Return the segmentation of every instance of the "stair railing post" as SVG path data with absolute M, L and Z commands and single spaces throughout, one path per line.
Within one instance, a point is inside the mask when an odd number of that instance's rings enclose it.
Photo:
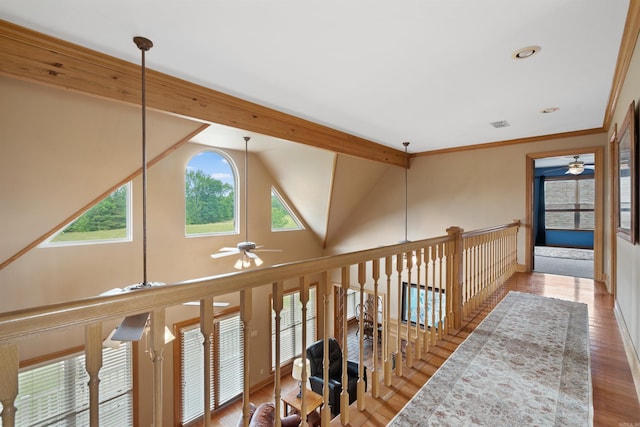
M 454 329 L 459 329 L 462 324 L 463 301 L 462 294 L 463 279 L 462 275 L 463 267 L 462 260 L 463 262 L 462 251 L 463 246 L 462 237 L 463 229 L 453 225 L 446 230 L 451 239 L 448 245 L 447 258 L 448 272 L 447 276 L 448 286 L 448 293 L 452 296 L 453 324 Z

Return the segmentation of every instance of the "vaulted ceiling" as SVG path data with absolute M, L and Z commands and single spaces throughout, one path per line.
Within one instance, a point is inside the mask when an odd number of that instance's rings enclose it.
M 500 0 L 479 2 L 474 0 L 373 2 L 368 0 L 338 1 L 233 1 L 156 2 L 151 0 L 95 2 L 2 0 L 0 14 L 6 20 L 133 63 L 139 62 L 139 52 L 131 40 L 136 34 L 150 38 L 155 46 L 146 56 L 149 68 L 380 144 L 402 150 L 401 141 L 412 141 L 410 152 L 414 153 L 602 128 L 606 123 L 616 86 L 616 72 L 630 0 L 561 1 L 553 0 L 524 1 Z M 516 50 L 530 46 L 540 47 L 535 55 L 519 60 L 512 58 Z M 490 123 L 506 121 L 510 126 L 497 128 Z

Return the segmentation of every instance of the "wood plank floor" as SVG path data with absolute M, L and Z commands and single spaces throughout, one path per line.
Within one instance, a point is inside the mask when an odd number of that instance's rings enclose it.
M 603 284 L 592 280 L 538 273 L 516 273 L 510 280 L 464 320 L 462 329 L 454 331 L 436 346 L 431 348 L 424 360 L 415 361 L 412 369 L 405 369 L 403 378 L 395 377 L 389 387 L 381 385 L 379 399 L 367 395 L 366 408 L 362 413 L 355 408 L 355 403 L 351 406 L 349 426 L 385 426 L 404 406 L 496 305 L 510 290 L 586 303 L 589 307 L 589 326 L 594 413 L 594 426 L 629 426 L 640 425 L 640 406 L 613 311 L 614 301 L 612 296 L 608 294 Z M 241 403 L 235 403 L 215 414 L 212 426 L 235 426 L 240 416 Z M 257 402 L 273 401 L 273 389 L 271 385 L 253 393 L 250 401 Z M 283 392 L 297 386 L 287 375 L 283 380 Z M 341 426 L 339 417 L 331 421 L 332 426 Z

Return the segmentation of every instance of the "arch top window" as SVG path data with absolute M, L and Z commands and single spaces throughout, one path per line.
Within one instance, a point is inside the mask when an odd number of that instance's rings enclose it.
M 218 234 L 230 234 L 237 233 L 236 208 L 237 182 L 235 169 L 230 159 L 221 153 L 213 150 L 206 150 L 194 155 L 187 164 L 185 175 L 185 235 L 192 236 Z

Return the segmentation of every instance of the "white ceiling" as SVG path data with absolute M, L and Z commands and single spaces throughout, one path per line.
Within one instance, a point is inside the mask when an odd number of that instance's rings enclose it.
M 139 34 L 152 40 L 155 46 L 146 54 L 147 67 L 402 150 L 402 141 L 411 141 L 410 153 L 602 127 L 610 93 L 629 0 L 451 0 L 447 1 L 313 0 L 193 0 L 187 1 L 129 0 L 89 1 L 67 0 L 1 0 L 0 15 L 5 20 L 136 63 L 140 61 L 140 54 L 131 38 Z M 539 45 L 543 50 L 527 60 L 512 60 L 512 52 L 529 45 Z M 511 126 L 497 129 L 489 123 L 506 119 Z M 540 109 L 558 107 L 554 114 L 541 114 Z

